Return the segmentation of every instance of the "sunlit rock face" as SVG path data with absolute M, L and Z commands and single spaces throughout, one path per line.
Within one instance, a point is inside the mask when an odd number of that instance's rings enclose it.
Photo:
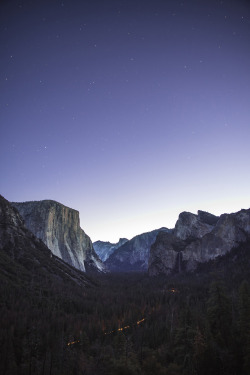
M 166 228 L 162 228 L 156 230 L 138 235 L 128 241 L 123 245 L 118 248 L 107 260 L 105 264 L 110 271 L 116 272 L 139 271 L 146 271 L 148 267 L 148 263 L 150 247 L 154 242 L 157 236 L 160 231 L 170 231 Z
M 198 210 L 198 215 L 185 212 L 180 214 L 174 230 L 171 235 L 167 233 L 158 235 L 155 242 L 151 247 L 149 259 L 149 273 L 151 276 L 161 274 L 159 273 L 167 274 L 184 271 L 192 271 L 196 269 L 198 263 L 202 263 L 223 255 L 230 251 L 241 242 L 244 242 L 250 238 L 250 209 L 246 210 L 242 210 L 236 213 L 228 214 L 224 214 L 219 217 Z
M 94 251 L 92 243 L 90 239 L 80 227 L 79 212 L 63 205 L 55 201 L 49 200 L 45 200 L 41 201 L 35 201 L 20 203 L 11 203 L 18 210 L 24 221 L 26 226 L 36 237 L 41 239 L 46 244 L 53 254 L 57 256 L 69 264 L 82 271 L 95 270 L 103 271 L 105 268 L 103 264 Z
M 24 286 L 31 278 L 33 279 L 35 273 L 38 283 L 47 278 L 52 282 L 54 281 L 67 284 L 72 282 L 82 287 L 92 284 L 83 273 L 68 265 L 60 259 L 54 256 L 49 248 L 26 227 L 22 218 L 17 209 L 10 204 L 7 200 L 0 195 L 0 256 L 1 260 L 0 265 L 0 273 L 5 280 L 16 281 L 13 275 L 17 274 L 17 280 L 22 280 Z
M 101 241 L 97 241 L 93 243 L 93 246 L 96 253 L 103 262 L 107 260 L 110 256 L 116 250 L 128 241 L 128 239 L 124 238 L 120 238 L 118 242 L 117 243 L 113 243 Z

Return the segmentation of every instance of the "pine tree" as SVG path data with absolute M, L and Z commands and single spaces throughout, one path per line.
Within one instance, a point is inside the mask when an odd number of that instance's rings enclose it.
M 250 292 L 248 283 L 245 280 L 241 285 L 239 291 L 239 321 L 240 347 L 242 348 L 243 364 L 243 374 L 250 374 Z
M 218 281 L 213 281 L 210 287 L 209 296 L 207 307 L 208 331 L 207 333 L 208 343 L 207 357 L 211 359 L 211 369 L 212 373 L 221 374 L 230 374 L 234 366 L 233 365 L 234 358 L 232 356 L 231 349 L 233 340 L 232 339 L 232 311 L 230 299 L 227 296 L 222 282 Z
M 213 337 L 216 343 L 221 347 L 228 347 L 230 339 L 231 315 L 231 305 L 230 301 L 225 292 L 223 285 L 220 281 L 213 281 L 210 287 L 208 304 L 207 311 L 208 320 L 210 325 L 210 329 Z
M 239 327 L 240 337 L 242 345 L 246 345 L 247 343 L 247 338 L 249 333 L 250 325 L 250 292 L 248 283 L 245 280 L 241 285 L 239 291 Z
M 204 365 L 206 352 L 207 346 L 206 340 L 204 335 L 199 328 L 200 327 L 197 327 L 194 339 L 193 348 L 193 357 L 194 365 L 198 374 L 201 373 L 202 373 L 202 369 Z
M 180 317 L 179 327 L 176 331 L 175 340 L 175 347 L 174 351 L 175 355 L 175 362 L 180 365 L 183 369 L 183 374 L 188 374 L 192 373 L 193 367 L 193 355 L 194 351 L 193 342 L 194 344 L 195 331 L 192 326 L 192 317 L 189 308 L 185 308 Z

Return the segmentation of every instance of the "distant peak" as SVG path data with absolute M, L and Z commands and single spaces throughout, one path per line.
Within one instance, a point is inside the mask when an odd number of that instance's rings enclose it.
M 126 238 L 120 238 L 118 242 L 119 243 L 123 242 L 127 242 L 129 240 Z
M 219 219 L 219 217 L 212 214 L 208 212 L 200 210 L 198 210 L 198 216 L 199 220 L 203 222 L 204 223 L 211 225 L 215 225 Z

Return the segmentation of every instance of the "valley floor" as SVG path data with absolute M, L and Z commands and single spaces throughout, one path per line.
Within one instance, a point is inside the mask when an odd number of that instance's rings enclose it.
M 192 275 L 163 276 L 156 278 L 149 278 L 147 274 L 137 273 L 91 276 L 89 286 L 85 288 L 70 285 L 66 287 L 59 283 L 51 285 L 49 280 L 42 284 L 36 278 L 28 287 L 23 278 L 8 280 L 2 277 L 0 285 L 0 348 L 1 352 L 0 373 L 8 375 L 69 375 L 73 374 L 98 375 L 134 375 L 228 374 L 250 374 L 250 308 L 249 243 L 244 245 L 240 251 L 241 261 L 234 262 L 234 253 L 225 261 L 218 261 Z

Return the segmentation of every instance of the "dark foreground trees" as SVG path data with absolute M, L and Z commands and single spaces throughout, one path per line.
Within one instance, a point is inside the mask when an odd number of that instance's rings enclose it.
M 30 374 L 34 375 L 93 374 L 114 375 L 155 374 L 165 375 L 194 374 L 249 374 L 250 332 L 250 296 L 248 282 L 243 282 L 232 295 L 220 281 L 212 282 L 210 286 L 191 285 L 182 283 L 176 284 L 174 289 L 163 280 L 149 280 L 146 276 L 138 275 L 133 286 L 122 276 L 112 276 L 112 284 L 106 279 L 105 284 L 74 298 L 63 291 L 57 290 L 52 293 L 49 289 L 36 295 L 24 293 L 17 294 L 11 289 L 7 291 L 8 298 L 1 302 L 0 346 L 1 354 L 0 373 L 9 375 Z M 124 289 L 121 293 L 121 283 Z
M 203 272 L 195 275 L 182 275 L 172 278 L 161 277 L 149 279 L 145 274 L 112 274 L 99 278 L 93 287 L 85 288 L 62 287 L 61 282 L 51 285 L 51 281 L 41 283 L 34 276 L 34 282 L 27 286 L 24 279 L 5 280 L 2 276 L 0 286 L 0 373 L 8 375 L 113 375 L 149 375 L 153 374 L 166 375 L 208 375 L 212 374 L 225 375 L 246 375 L 250 373 L 250 277 L 242 265 L 238 274 L 215 268 L 215 274 Z

